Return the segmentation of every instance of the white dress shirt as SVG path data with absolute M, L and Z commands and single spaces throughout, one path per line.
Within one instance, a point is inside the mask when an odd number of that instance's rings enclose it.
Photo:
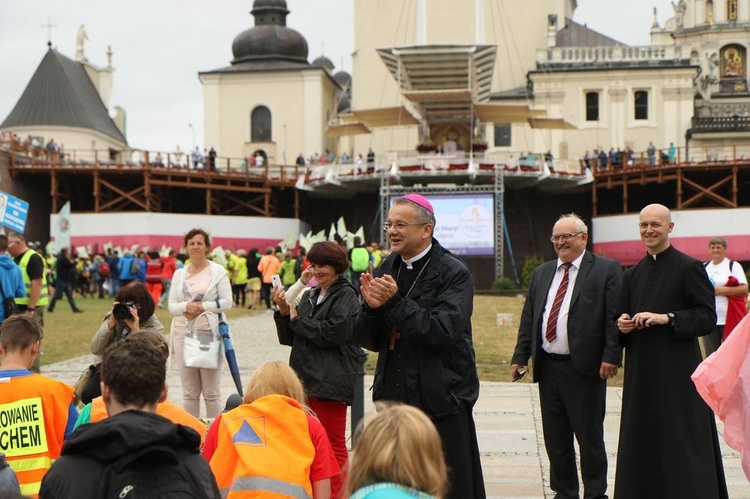
M 577 276 L 585 251 L 580 256 L 573 261 L 569 269 L 569 277 L 568 290 L 563 300 L 559 313 L 557 321 L 556 338 L 551 342 L 547 341 L 546 334 L 548 318 L 559 286 L 564 276 L 564 270 L 563 263 L 559 258 L 557 262 L 557 268 L 548 293 L 545 308 L 542 319 L 542 346 L 543 350 L 549 353 L 564 355 L 569 355 L 570 351 L 568 341 L 568 328 L 567 328 L 569 308 L 572 294 Z

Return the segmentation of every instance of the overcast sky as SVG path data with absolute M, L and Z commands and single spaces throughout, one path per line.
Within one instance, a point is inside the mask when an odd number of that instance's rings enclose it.
M 47 50 L 48 28 L 44 26 L 51 17 L 53 45 L 66 56 L 74 59 L 77 28 L 84 23 L 90 41 L 85 48 L 85 54 L 92 63 L 105 67 L 107 47 L 112 46 L 115 74 L 111 105 L 121 105 L 127 113 L 127 138 L 131 147 L 170 151 L 178 145 L 184 152 L 192 148 L 193 138 L 189 123 L 194 125 L 196 143 L 203 145 L 203 114 L 202 91 L 197 72 L 228 66 L 232 58 L 231 43 L 238 33 L 253 26 L 252 0 L 221 0 L 216 2 L 189 0 L 129 0 L 120 2 L 84 0 L 3 0 L 0 25 L 0 123 L 8 116 Z M 353 0 L 286 0 L 291 13 L 286 24 L 302 33 L 308 41 L 310 62 L 323 53 L 335 63 L 337 69 L 351 70 L 350 54 L 353 49 Z M 662 25 L 673 13 L 670 0 L 579 0 L 574 19 L 621 42 L 632 45 L 648 44 L 654 6 L 658 7 L 658 18 Z

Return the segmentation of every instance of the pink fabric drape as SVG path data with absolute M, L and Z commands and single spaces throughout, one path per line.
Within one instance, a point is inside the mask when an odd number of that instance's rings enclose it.
M 719 349 L 701 363 L 691 377 L 700 395 L 724 424 L 724 439 L 729 446 L 741 453 L 743 470 L 750 481 L 750 316 L 746 315 Z

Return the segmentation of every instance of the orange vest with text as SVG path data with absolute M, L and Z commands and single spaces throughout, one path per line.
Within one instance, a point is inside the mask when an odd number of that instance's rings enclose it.
M 206 437 L 206 425 L 201 421 L 190 414 L 182 408 L 171 402 L 165 401 L 157 405 L 156 415 L 157 414 L 173 422 L 194 429 L 201 437 L 201 447 Z M 105 405 L 101 396 L 92 400 L 91 404 L 90 423 L 94 423 L 107 418 L 108 416 Z
M 309 433 L 307 415 L 301 405 L 293 399 L 280 395 L 269 395 L 258 399 L 251 404 L 244 404 L 222 415 L 218 432 L 217 447 L 209 464 L 223 497 L 230 499 L 265 498 L 312 497 L 312 485 L 310 479 L 311 466 L 315 456 L 315 449 Z
M 73 399 L 74 389 L 64 383 L 36 374 L 7 379 L 0 370 L 0 452 L 5 453 L 7 461 L 16 474 L 23 494 L 36 498 L 40 489 L 42 479 L 60 453 L 68 420 L 69 407 Z

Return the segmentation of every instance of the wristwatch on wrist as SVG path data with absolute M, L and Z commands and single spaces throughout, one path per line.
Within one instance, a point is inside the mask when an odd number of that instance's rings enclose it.
M 675 314 L 671 312 L 667 313 L 668 318 L 668 322 L 667 325 L 670 326 L 674 326 L 675 318 Z

